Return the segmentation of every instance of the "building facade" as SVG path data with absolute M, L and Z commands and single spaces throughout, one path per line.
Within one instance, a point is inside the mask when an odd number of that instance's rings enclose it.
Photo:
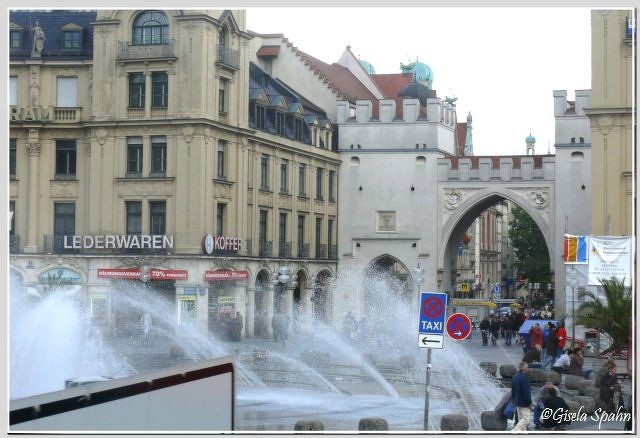
M 591 14 L 592 40 L 592 82 L 590 107 L 584 110 L 591 120 L 592 148 L 592 174 L 593 188 L 591 202 L 591 233 L 595 235 L 632 235 L 633 183 L 633 168 L 632 151 L 635 146 L 633 134 L 635 123 L 633 116 L 633 105 L 636 100 L 634 89 L 635 79 L 633 65 L 636 58 L 634 10 L 593 10 Z
M 273 313 L 284 312 L 295 323 L 306 324 L 331 318 L 331 301 L 327 289 L 337 267 L 337 173 L 341 157 L 331 148 L 332 124 L 323 110 L 252 63 L 257 58 L 250 45 L 254 36 L 246 30 L 245 11 L 165 11 L 101 10 L 97 12 L 59 11 L 10 13 L 10 208 L 12 215 L 10 262 L 12 277 L 34 294 L 42 294 L 53 280 L 78 285 L 91 313 L 111 334 L 120 334 L 122 320 L 139 316 L 122 314 L 116 290 L 134 285 L 150 288 L 175 303 L 177 324 L 195 324 L 214 332 L 238 310 L 244 318 L 244 335 L 270 337 Z M 282 276 L 284 266 L 292 275 Z

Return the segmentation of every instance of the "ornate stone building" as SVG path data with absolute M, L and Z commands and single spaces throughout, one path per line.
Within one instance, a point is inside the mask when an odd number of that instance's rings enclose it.
M 632 109 L 637 96 L 632 93 L 635 81 L 633 63 L 636 58 L 634 10 L 593 10 L 591 14 L 592 40 L 592 87 L 590 107 L 584 110 L 591 120 L 592 187 L 591 208 L 591 235 L 632 235 L 633 183 L 633 162 L 632 158 L 634 121 Z
M 175 302 L 177 324 L 190 323 L 215 331 L 221 321 L 237 311 L 243 315 L 245 336 L 271 336 L 271 316 L 280 310 L 301 324 L 331 317 L 331 303 L 325 289 L 336 272 L 336 224 L 338 153 L 331 148 L 332 124 L 324 111 L 252 63 L 257 57 L 250 44 L 254 36 L 246 30 L 245 11 L 179 10 L 158 11 L 102 10 L 95 12 L 62 11 L 10 13 L 10 208 L 12 215 L 10 261 L 13 288 L 22 285 L 32 294 L 42 295 L 52 280 L 77 285 L 93 318 L 114 334 L 123 334 L 121 321 L 141 316 L 122 312 L 117 289 L 142 285 Z M 292 274 L 286 283 L 277 280 L 279 269 L 287 266 Z

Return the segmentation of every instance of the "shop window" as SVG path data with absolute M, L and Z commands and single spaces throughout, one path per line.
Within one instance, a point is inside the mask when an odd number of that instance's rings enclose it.
M 106 297 L 100 296 L 92 296 L 90 299 L 90 316 L 93 323 L 102 324 L 106 324 L 108 320 L 108 308 L 107 301 Z
M 192 323 L 196 320 L 196 304 L 195 297 L 180 297 L 178 301 L 178 325 L 188 325 Z

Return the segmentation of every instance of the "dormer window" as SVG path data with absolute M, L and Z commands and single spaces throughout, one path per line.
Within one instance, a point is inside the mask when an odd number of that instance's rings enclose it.
M 63 49 L 80 50 L 82 45 L 82 33 L 78 29 L 73 31 L 64 31 L 62 36 L 63 44 Z
M 276 133 L 279 135 L 285 135 L 285 114 L 281 112 L 276 112 Z
M 256 125 L 257 129 L 265 130 L 265 107 L 261 105 L 256 105 Z
M 168 44 L 169 36 L 169 28 L 167 16 L 163 13 L 159 11 L 147 11 L 140 14 L 135 20 L 133 26 L 133 45 L 161 45 Z
M 13 49 L 20 49 L 22 46 L 22 31 L 18 30 L 14 30 L 10 31 L 10 48 Z
M 219 32 L 219 46 L 225 47 L 226 45 L 227 40 L 226 35 L 226 28 L 224 27 L 222 27 Z
M 294 136 L 295 140 L 299 141 L 303 141 L 304 137 L 303 132 L 303 123 L 302 119 L 296 117 L 295 119 L 294 117 Z

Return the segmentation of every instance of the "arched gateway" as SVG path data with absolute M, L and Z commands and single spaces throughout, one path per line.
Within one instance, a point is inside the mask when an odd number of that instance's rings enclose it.
M 564 315 L 564 264 L 562 258 L 562 238 L 564 233 L 588 234 L 590 227 L 590 160 L 575 161 L 571 157 L 571 148 L 556 147 L 556 155 L 506 156 L 458 156 L 439 158 L 427 155 L 426 163 L 416 161 L 414 173 L 397 174 L 392 195 L 383 182 L 372 181 L 362 189 L 372 193 L 371 198 L 364 197 L 353 202 L 342 214 L 360 214 L 362 226 L 342 225 L 350 228 L 350 236 L 341 237 L 342 248 L 346 248 L 340 263 L 341 272 L 365 272 L 367 266 L 386 254 L 409 270 L 409 280 L 415 292 L 414 271 L 418 264 L 424 271 L 424 283 L 420 286 L 420 290 L 451 290 L 451 285 L 456 283 L 456 256 L 460 255 L 460 244 L 470 238 L 466 234 L 476 219 L 490 207 L 506 203 L 517 205 L 531 217 L 540 230 L 549 252 L 551 281 L 554 285 L 554 304 L 558 315 Z M 358 295 L 357 303 L 366 303 L 366 291 L 362 290 Z M 495 258 L 499 257 L 499 250 L 494 248 Z M 401 190 L 404 183 L 409 190 Z M 360 306 L 358 314 L 365 314 Z

